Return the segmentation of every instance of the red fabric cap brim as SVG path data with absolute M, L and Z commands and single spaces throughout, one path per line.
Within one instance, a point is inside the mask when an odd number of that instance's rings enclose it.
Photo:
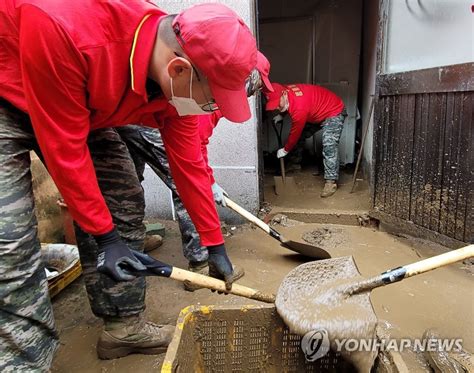
M 209 85 L 214 98 L 219 109 L 224 117 L 229 120 L 236 123 L 241 123 L 250 119 L 251 115 L 250 109 L 247 98 L 245 86 L 240 90 L 230 90 L 222 87 L 209 81 Z
M 266 92 L 274 92 L 274 89 L 268 77 L 268 76 L 261 74 L 261 78 L 264 85 L 264 90 L 265 88 Z

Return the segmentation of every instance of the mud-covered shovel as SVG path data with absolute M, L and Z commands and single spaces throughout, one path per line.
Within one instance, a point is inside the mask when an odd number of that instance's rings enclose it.
M 275 188 L 275 194 L 279 196 L 285 196 L 295 195 L 299 193 L 298 188 L 295 181 L 293 177 L 287 177 L 285 170 L 285 162 L 283 157 L 279 159 L 281 176 L 274 176 Z M 279 148 L 283 148 L 282 137 L 283 125 L 283 121 L 281 121 L 281 126 L 279 132 L 274 122 L 273 127 L 278 139 Z
M 141 276 L 154 276 L 167 277 L 184 283 L 185 281 L 197 286 L 221 292 L 228 293 L 268 303 L 273 303 L 276 297 L 272 294 L 267 294 L 257 290 L 234 283 L 229 291 L 226 289 L 225 282 L 215 278 L 184 270 L 162 262 L 146 254 L 133 250 L 131 251 L 140 262 L 145 265 L 146 270 L 142 271 L 138 271 L 134 270 L 129 272 L 134 275 Z
M 370 306 L 370 301 L 367 303 L 355 301 L 354 298 L 362 296 L 368 296 L 372 289 L 394 283 L 474 256 L 474 244 L 410 264 L 392 269 L 371 278 L 363 278 L 360 274 L 352 256 L 309 262 L 301 265 L 292 270 L 283 280 L 277 293 L 276 304 L 280 315 L 292 325 L 299 325 L 300 332 L 307 332 L 312 326 L 312 322 L 309 317 L 317 323 L 320 311 L 327 310 L 333 307 L 341 307 L 348 303 Z M 306 308 L 311 306 L 311 315 L 307 313 L 303 314 L 296 313 L 294 306 L 299 304 L 303 299 Z M 372 307 L 367 307 L 366 313 L 373 313 Z
M 223 196 L 228 207 L 242 216 L 254 224 L 265 232 L 270 236 L 280 242 L 281 246 L 309 257 L 320 259 L 326 259 L 331 258 L 330 254 L 325 250 L 319 247 L 300 242 L 289 240 L 284 237 L 278 232 L 267 224 L 249 212 L 227 197 Z
M 371 278 L 363 278 L 360 274 L 352 256 L 306 263 L 297 267 L 288 274 L 281 284 L 277 294 L 275 303 L 279 314 L 292 331 L 303 335 L 310 331 L 325 329 L 330 340 L 339 339 L 366 339 L 374 337 L 377 319 L 370 300 L 370 291 L 375 288 L 391 284 L 474 256 L 474 245 L 470 245 L 463 248 L 455 250 L 414 263 L 389 270 Z M 368 367 L 359 361 L 355 364 L 363 371 Z

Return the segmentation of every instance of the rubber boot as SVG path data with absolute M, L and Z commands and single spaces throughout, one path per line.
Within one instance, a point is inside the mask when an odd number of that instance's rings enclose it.
M 324 198 L 326 198 L 331 196 L 335 193 L 337 189 L 337 185 L 335 180 L 326 180 L 324 187 L 321 193 L 321 197 Z
M 188 269 L 189 271 L 197 273 L 208 276 L 209 274 L 209 269 L 207 259 L 206 261 L 200 262 L 189 262 Z M 194 292 L 194 291 L 199 289 L 202 287 L 193 284 L 187 281 L 184 281 L 183 285 L 185 290 L 190 292 Z
M 110 317 L 104 318 L 104 328 L 97 345 L 97 351 L 99 359 L 113 359 L 123 357 L 132 354 L 155 354 L 164 353 L 172 339 L 174 333 L 175 327 L 170 325 L 158 325 L 149 321 L 145 321 L 142 315 L 125 317 Z

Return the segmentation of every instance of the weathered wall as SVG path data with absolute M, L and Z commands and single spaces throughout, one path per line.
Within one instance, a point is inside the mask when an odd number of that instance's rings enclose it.
M 472 45 L 474 34 L 465 32 L 472 24 L 471 2 L 466 0 L 440 0 L 429 4 L 425 1 L 392 1 L 383 1 L 385 31 L 382 48 L 381 73 L 377 77 L 378 98 L 375 115 L 375 155 L 374 212 L 383 220 L 399 221 L 398 225 L 409 224 L 460 241 L 468 242 L 474 240 L 473 173 L 474 91 Z M 467 59 L 472 62 L 463 63 Z

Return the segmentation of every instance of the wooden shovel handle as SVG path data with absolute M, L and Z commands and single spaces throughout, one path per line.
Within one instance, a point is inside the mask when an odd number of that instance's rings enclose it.
M 236 295 L 269 303 L 274 303 L 276 297 L 272 294 L 266 294 L 254 289 L 237 284 L 233 284 L 230 290 L 226 290 L 225 282 L 214 278 L 178 268 L 174 267 L 170 276 L 171 278 L 181 282 L 188 281 L 194 285 L 206 288 Z
M 437 268 L 451 264 L 456 262 L 461 261 L 474 256 L 474 245 L 469 245 L 462 248 L 429 258 L 412 264 L 406 265 L 403 267 L 406 271 L 405 278 L 411 277 Z
M 236 212 L 248 220 L 256 225 L 270 235 L 271 227 L 243 208 L 233 201 L 229 199 L 230 198 L 224 196 L 225 202 L 227 206 L 228 207 Z
M 280 159 L 280 166 L 282 178 L 283 184 L 287 183 L 286 182 L 286 178 L 285 165 L 284 159 L 282 156 Z
M 253 223 L 273 238 L 277 240 L 283 244 L 286 242 L 285 238 L 278 232 L 267 224 L 228 198 L 224 196 L 225 201 L 227 206 L 245 218 L 249 221 Z

